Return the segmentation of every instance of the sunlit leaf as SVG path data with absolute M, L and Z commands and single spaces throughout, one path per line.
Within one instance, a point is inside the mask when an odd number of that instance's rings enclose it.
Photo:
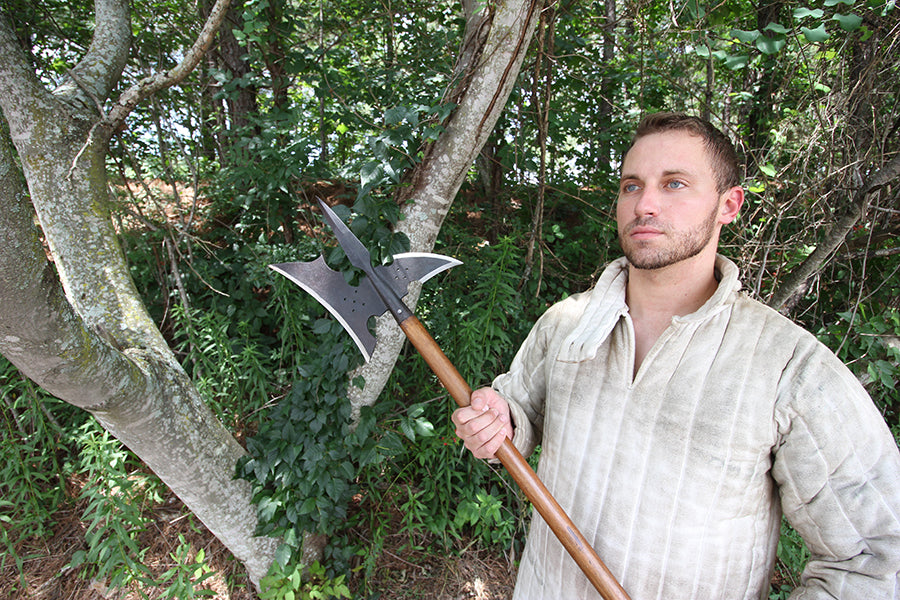
M 778 34 L 785 35 L 791 32 L 789 29 L 776 22 L 772 22 L 767 25 L 764 29 L 764 31 L 770 31 Z
M 852 13 L 847 15 L 839 14 L 835 14 L 832 18 L 837 21 L 842 29 L 848 32 L 851 32 L 859 29 L 862 23 L 862 17 Z
M 755 41 L 761 34 L 759 30 L 748 31 L 737 29 L 733 29 L 730 33 L 730 37 L 735 38 L 744 43 L 751 43 Z
M 736 70 L 740 69 L 744 67 L 748 64 L 749 60 L 749 56 L 745 55 L 728 55 L 725 60 L 725 66 L 732 70 Z
M 784 37 L 772 38 L 765 36 L 761 36 L 756 42 L 756 46 L 762 53 L 770 55 L 776 54 L 783 49 L 786 43 L 786 39 Z
M 807 17 L 811 17 L 815 19 L 823 18 L 824 14 L 824 11 L 820 9 L 798 8 L 793 10 L 793 15 L 795 19 L 803 19 Z
M 805 27 L 801 27 L 801 31 L 808 41 L 815 43 L 822 42 L 828 39 L 829 35 L 825 28 L 824 22 L 814 29 L 810 29 Z

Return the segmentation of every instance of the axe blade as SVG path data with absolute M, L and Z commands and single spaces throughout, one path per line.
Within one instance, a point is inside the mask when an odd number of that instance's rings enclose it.
M 462 264 L 459 260 L 447 256 L 431 253 L 423 253 L 412 252 L 393 255 L 393 262 L 388 265 L 383 265 L 375 268 L 383 281 L 387 282 L 398 297 L 405 298 L 409 291 L 409 285 L 414 281 L 425 282 L 436 275 L 455 266 Z
M 368 320 L 370 316 L 379 316 L 386 311 L 387 307 L 376 292 L 368 277 L 363 277 L 358 286 L 352 286 L 345 282 L 344 276 L 328 267 L 323 257 L 319 256 L 315 261 L 272 264 L 268 267 L 285 276 L 310 294 L 338 320 L 351 337 L 368 363 L 376 344 L 375 338 L 368 329 Z
M 273 264 L 268 266 L 285 276 L 310 294 L 338 320 L 354 341 L 368 363 L 376 345 L 376 340 L 368 327 L 368 318 L 384 314 L 389 308 L 374 286 L 372 280 L 367 276 L 361 277 L 358 287 L 346 283 L 343 275 L 327 266 L 323 257 L 319 256 L 315 261 Z M 454 258 L 430 253 L 403 253 L 394 256 L 391 264 L 375 268 L 379 280 L 389 285 L 396 297 L 405 297 L 409 291 L 409 284 L 414 281 L 424 282 L 435 275 L 462 263 Z

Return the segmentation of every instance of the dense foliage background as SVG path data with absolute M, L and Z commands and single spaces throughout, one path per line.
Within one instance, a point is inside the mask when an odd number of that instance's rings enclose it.
M 383 257 L 403 249 L 406 241 L 390 232 L 399 212 L 394 197 L 454 106 L 447 100 L 463 28 L 456 4 L 434 1 L 245 0 L 235 3 L 203 70 L 139 108 L 116 138 L 108 167 L 116 184 L 110 195 L 133 274 L 151 311 L 207 400 L 251 453 L 237 473 L 254 484 L 263 532 L 285 537 L 268 598 L 321 592 L 342 595 L 352 577 L 356 597 L 378 596 L 368 577 L 389 535 L 401 531 L 409 546 L 425 552 L 458 553 L 473 544 L 515 557 L 522 544 L 528 508 L 505 476 L 466 456 L 451 432 L 451 402 L 412 350 L 405 350 L 379 403 L 356 416 L 346 400 L 346 372 L 361 360 L 354 346 L 316 302 L 266 269 L 268 263 L 311 259 L 323 251 L 337 267 L 342 263 L 310 207 L 316 195 L 338 202 L 358 235 Z M 534 319 L 554 301 L 590 286 L 604 264 L 618 255 L 612 215 L 619 158 L 640 115 L 657 110 L 684 110 L 706 116 L 735 138 L 746 165 L 747 205 L 724 239 L 723 251 L 740 263 L 748 292 L 788 313 L 831 347 L 866 385 L 894 433 L 900 438 L 900 243 L 900 203 L 897 192 L 900 115 L 900 13 L 892 0 L 617 2 L 548 2 L 528 60 L 506 111 L 468 177 L 441 232 L 437 250 L 465 263 L 426 285 L 417 313 L 472 386 L 486 383 L 505 368 Z M 85 541 L 70 567 L 113 586 L 153 585 L 157 594 L 183 598 L 202 593 L 203 558 L 185 544 L 167 577 L 143 566 L 139 534 L 149 526 L 145 511 L 163 499 L 160 482 L 86 414 L 48 397 L 0 358 L 0 538 L 4 574 L 22 568 L 50 532 L 60 506 L 84 506 Z M 2 0 L 0 7 L 32 50 L 32 60 L 46 82 L 59 81 L 91 40 L 91 2 Z M 175 64 L 202 20 L 204 1 L 156 0 L 134 3 L 134 51 L 123 85 Z M 787 597 L 805 560 L 802 543 L 786 528 L 772 598 Z M 301 580 L 297 559 L 303 531 L 327 535 L 324 562 Z M 893 175 L 873 187 L 877 174 Z

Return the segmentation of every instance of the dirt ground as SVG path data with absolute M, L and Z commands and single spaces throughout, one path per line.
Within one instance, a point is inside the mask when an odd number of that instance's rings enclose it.
M 505 557 L 482 551 L 468 549 L 443 558 L 410 546 L 408 535 L 398 532 L 388 536 L 376 561 L 373 575 L 365 582 L 358 576 L 351 583 L 355 598 L 388 600 L 505 600 L 511 597 L 514 575 Z M 84 536 L 86 525 L 80 518 L 83 506 L 63 507 L 57 513 L 52 537 L 41 541 L 28 541 L 20 546 L 17 554 L 25 558 L 21 577 L 9 556 L 0 575 L 0 600 L 138 600 L 143 597 L 152 600 L 161 598 L 161 590 L 152 588 L 110 589 L 105 581 L 86 578 L 77 570 L 67 567 L 74 552 L 85 549 Z M 258 597 L 240 565 L 217 539 L 190 515 L 173 495 L 163 504 L 153 509 L 153 522 L 139 540 L 146 551 L 143 562 L 157 578 L 175 564 L 172 555 L 180 545 L 179 534 L 191 544 L 195 552 L 203 548 L 206 562 L 216 573 L 202 584 L 214 593 L 211 597 L 220 600 L 254 600 Z

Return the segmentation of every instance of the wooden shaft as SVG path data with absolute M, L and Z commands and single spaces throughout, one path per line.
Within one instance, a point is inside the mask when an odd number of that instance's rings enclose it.
M 495 454 L 569 553 L 597 590 L 605 600 L 629 600 L 629 597 L 597 555 L 593 549 L 508 437 Z M 424 327 L 414 315 L 399 323 L 401 328 L 460 407 L 469 406 L 472 390 Z

